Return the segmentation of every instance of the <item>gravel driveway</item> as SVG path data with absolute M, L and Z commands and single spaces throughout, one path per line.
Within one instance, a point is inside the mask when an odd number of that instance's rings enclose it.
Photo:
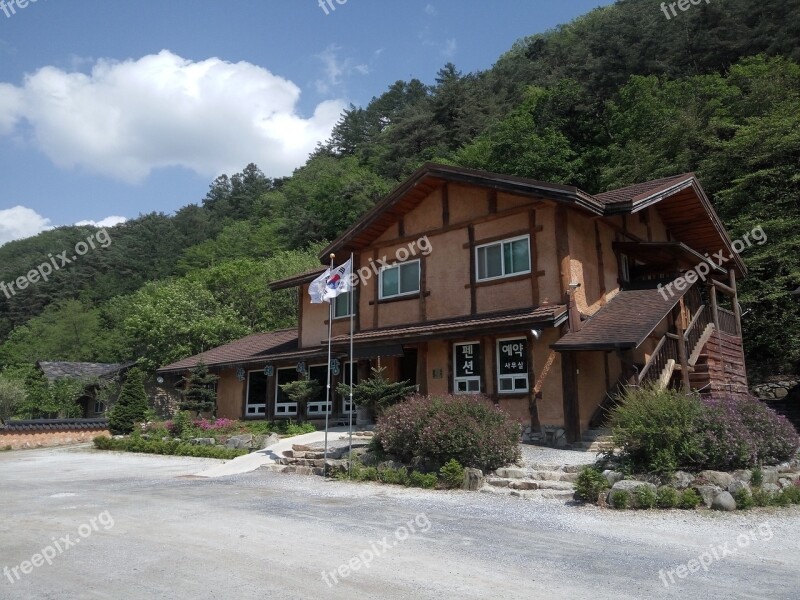
M 355 484 L 259 471 L 215 479 L 196 478 L 189 475 L 216 463 L 212 460 L 100 452 L 85 447 L 0 453 L 0 570 L 0 599 L 174 599 L 439 598 L 563 598 L 567 599 L 736 598 L 797 599 L 800 586 L 800 509 L 727 514 L 703 512 L 620 512 L 467 492 L 432 492 L 369 484 Z

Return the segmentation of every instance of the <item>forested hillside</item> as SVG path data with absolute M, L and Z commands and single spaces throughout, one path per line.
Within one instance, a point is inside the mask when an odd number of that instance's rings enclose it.
M 251 164 L 238 174 L 217 178 L 200 204 L 187 206 L 174 215 L 148 214 L 108 230 L 112 244 L 89 253 L 43 281 L 9 298 L 0 294 L 0 364 L 10 378 L 37 360 L 117 361 L 142 358 L 148 369 L 248 333 L 290 325 L 296 317 L 292 292 L 268 293 L 267 282 L 318 265 L 315 252 L 424 161 L 431 160 L 575 185 L 593 193 L 665 175 L 696 171 L 734 237 L 762 225 L 770 241 L 743 254 L 751 275 L 741 285 L 749 368 L 755 377 L 800 370 L 800 306 L 787 293 L 800 283 L 800 65 L 800 0 L 729 0 L 705 3 L 668 22 L 653 0 L 624 0 L 547 33 L 520 40 L 487 71 L 465 74 L 447 63 L 430 86 L 418 80 L 396 82 L 366 106 L 347 109 L 329 138 L 292 177 L 272 181 Z M 67 226 L 0 247 L 0 281 L 10 281 L 87 237 L 92 228 Z

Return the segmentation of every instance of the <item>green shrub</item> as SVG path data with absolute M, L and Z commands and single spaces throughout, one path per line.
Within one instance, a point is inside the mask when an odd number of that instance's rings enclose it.
M 609 496 L 609 502 L 611 506 L 615 509 L 627 509 L 630 504 L 628 493 L 624 491 L 619 490 L 615 491 L 612 491 Z
M 470 395 L 452 395 L 448 396 L 414 396 L 387 409 L 379 419 L 376 429 L 376 438 L 385 452 L 398 457 L 403 463 L 423 465 L 426 470 L 436 471 L 451 459 L 455 459 L 463 466 L 477 468 L 487 472 L 514 462 L 519 458 L 520 425 L 485 397 Z
M 187 444 L 179 440 L 162 441 L 158 440 L 146 440 L 139 437 L 116 439 L 99 436 L 94 439 L 95 447 L 102 450 L 124 451 L 138 453 L 145 453 L 165 455 L 184 456 L 225 459 L 231 459 L 248 453 L 248 450 L 233 449 L 217 446 L 204 446 Z
M 307 422 L 301 423 L 297 423 L 289 422 L 285 428 L 285 434 L 289 436 L 293 436 L 300 435 L 308 433 L 313 433 L 318 429 L 312 424 Z
M 694 463 L 700 458 L 701 438 L 695 426 L 703 408 L 698 398 L 675 390 L 660 390 L 653 388 L 629 388 L 622 402 L 613 409 L 610 416 L 614 446 L 622 450 L 620 458 L 632 471 L 668 474 L 690 463 Z
M 764 507 L 772 505 L 772 498 L 773 494 L 771 492 L 764 490 L 760 487 L 756 487 L 752 489 L 752 498 L 754 506 L 760 507 Z
M 175 437 L 182 438 L 189 438 L 194 430 L 193 419 L 189 412 L 185 411 L 179 411 L 173 416 L 172 423 L 172 432 Z
M 656 507 L 657 503 L 657 492 L 649 486 L 639 486 L 635 491 L 638 507 L 642 509 L 651 509 Z
M 109 429 L 114 434 L 127 434 L 132 432 L 136 422 L 144 422 L 148 408 L 147 396 L 144 386 L 144 375 L 138 368 L 132 368 L 127 374 L 118 399 L 109 413 Z
M 659 508 L 666 509 L 670 509 L 678 507 L 680 502 L 680 493 L 674 488 L 667 486 L 665 486 L 658 489 L 656 496 L 656 504 Z
M 703 500 L 696 490 L 692 488 L 688 488 L 682 492 L 680 499 L 679 506 L 680 508 L 689 510 L 697 508 Z
M 412 471 L 409 480 L 411 486 L 429 489 L 435 488 L 438 482 L 438 479 L 435 473 L 422 473 L 418 471 Z
M 608 481 L 597 468 L 589 467 L 584 467 L 581 471 L 575 483 L 576 495 L 578 499 L 584 502 L 593 503 L 597 502 L 601 493 L 611 486 Z
M 760 466 L 756 466 L 758 467 L 753 468 L 751 472 L 752 473 L 751 478 L 751 485 L 754 487 L 761 487 L 763 484 L 763 471 Z
M 800 487 L 796 485 L 792 485 L 785 488 L 781 490 L 780 495 L 786 500 L 786 504 L 800 504 Z
M 452 459 L 442 466 L 439 472 L 442 483 L 447 489 L 459 488 L 463 485 L 465 468 L 456 460 Z
M 742 488 L 733 494 L 737 509 L 742 510 L 748 510 L 754 506 L 754 502 L 753 497 L 750 491 L 746 488 Z

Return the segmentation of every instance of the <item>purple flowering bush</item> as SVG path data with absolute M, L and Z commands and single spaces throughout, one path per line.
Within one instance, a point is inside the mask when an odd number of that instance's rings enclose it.
M 519 459 L 520 424 L 485 397 L 473 395 L 447 395 L 443 396 L 412 396 L 406 400 L 387 409 L 379 419 L 376 428 L 376 442 L 384 452 L 395 456 L 402 462 L 429 470 L 436 470 L 453 458 L 464 466 L 489 471 L 512 463 Z

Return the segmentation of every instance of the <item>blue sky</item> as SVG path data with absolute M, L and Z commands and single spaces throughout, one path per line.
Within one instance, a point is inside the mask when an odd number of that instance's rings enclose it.
M 142 0 L 3 0 L 0 11 L 0 243 L 34 234 L 45 228 L 84 221 L 104 223 L 153 211 L 169 212 L 202 199 L 215 175 L 237 171 L 254 161 L 270 176 L 288 175 L 328 133 L 345 105 L 364 105 L 398 79 L 418 78 L 432 84 L 437 70 L 450 60 L 464 73 L 487 68 L 518 39 L 562 24 L 611 0 L 343 0 L 331 0 L 326 13 L 316 0 Z

